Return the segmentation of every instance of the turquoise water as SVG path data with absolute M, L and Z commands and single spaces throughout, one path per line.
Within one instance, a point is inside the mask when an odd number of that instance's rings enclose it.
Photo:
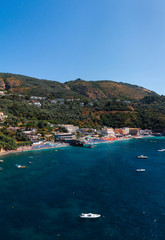
M 102 239 L 107 240 L 111 239 L 118 240 L 122 239 L 131 240 L 165 240 L 165 152 L 159 152 L 156 150 L 165 148 L 165 138 L 151 138 L 149 139 L 142 139 L 125 141 L 98 145 L 93 149 L 74 147 L 62 148 L 57 151 L 51 150 L 36 151 L 16 154 L 1 157 L 5 162 L 0 164 L 3 169 L 0 173 L 0 239 L 5 240 L 51 240 L 55 239 L 70 240 L 75 240 Z M 101 213 L 102 217 L 94 220 L 88 219 L 80 219 L 79 215 L 83 212 Z M 16 169 L 15 164 L 27 165 L 26 169 Z M 137 159 L 136 155 L 148 155 L 149 159 Z M 136 168 L 145 168 L 146 172 L 136 173 Z

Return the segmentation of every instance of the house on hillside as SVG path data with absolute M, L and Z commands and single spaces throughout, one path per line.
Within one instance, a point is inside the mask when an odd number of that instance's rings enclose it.
M 4 113 L 2 112 L 0 112 L 0 120 L 3 120 L 8 117 L 8 115 L 4 115 Z

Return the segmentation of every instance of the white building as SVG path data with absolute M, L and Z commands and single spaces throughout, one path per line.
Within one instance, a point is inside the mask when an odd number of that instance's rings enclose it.
M 105 135 L 109 137 L 115 137 L 115 134 L 113 128 L 109 128 L 105 127 L 101 129 L 101 134 Z
M 76 132 L 79 128 L 78 126 L 71 125 L 67 125 L 61 124 L 63 125 L 58 125 L 64 128 L 69 132 L 67 133 L 72 133 Z
M 3 120 L 9 116 L 5 115 L 4 114 L 3 112 L 0 112 L 0 120 Z
M 56 104 L 57 102 L 57 100 L 51 100 L 50 103 L 52 103 Z
M 125 134 L 129 134 L 129 128 L 127 127 L 123 127 L 125 128 L 121 128 L 124 130 Z
M 41 107 L 41 103 L 39 102 L 34 102 L 35 105 L 39 107 Z

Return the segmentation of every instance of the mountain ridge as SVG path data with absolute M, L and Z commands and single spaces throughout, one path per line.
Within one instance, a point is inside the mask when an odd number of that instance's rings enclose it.
M 116 82 L 111 80 L 105 80 L 89 81 L 83 80 L 79 78 L 75 80 L 67 81 L 65 83 L 61 83 L 57 81 L 42 79 L 35 78 L 23 75 L 18 74 L 6 73 L 0 73 L 0 90 L 5 90 L 14 93 L 29 95 L 46 96 L 68 98 L 73 98 L 75 97 L 92 99 L 93 100 L 98 99 L 118 98 L 129 99 L 133 99 L 138 100 L 150 95 L 160 95 L 152 91 L 147 89 L 140 86 L 127 83 L 120 82 Z

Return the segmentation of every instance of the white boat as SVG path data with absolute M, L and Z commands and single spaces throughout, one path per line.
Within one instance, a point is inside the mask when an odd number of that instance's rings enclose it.
M 4 162 L 4 160 L 0 160 L 0 162 Z
M 98 218 L 102 216 L 99 214 L 85 213 L 81 213 L 80 218 Z
M 147 170 L 143 169 L 136 169 L 136 172 L 145 172 Z
M 16 164 L 16 167 L 19 168 L 27 168 L 25 167 L 27 166 L 23 165 Z
M 165 150 L 165 149 L 162 149 L 158 150 L 158 152 L 164 152 Z
M 148 157 L 143 155 L 140 155 L 136 157 L 139 159 L 148 159 Z

